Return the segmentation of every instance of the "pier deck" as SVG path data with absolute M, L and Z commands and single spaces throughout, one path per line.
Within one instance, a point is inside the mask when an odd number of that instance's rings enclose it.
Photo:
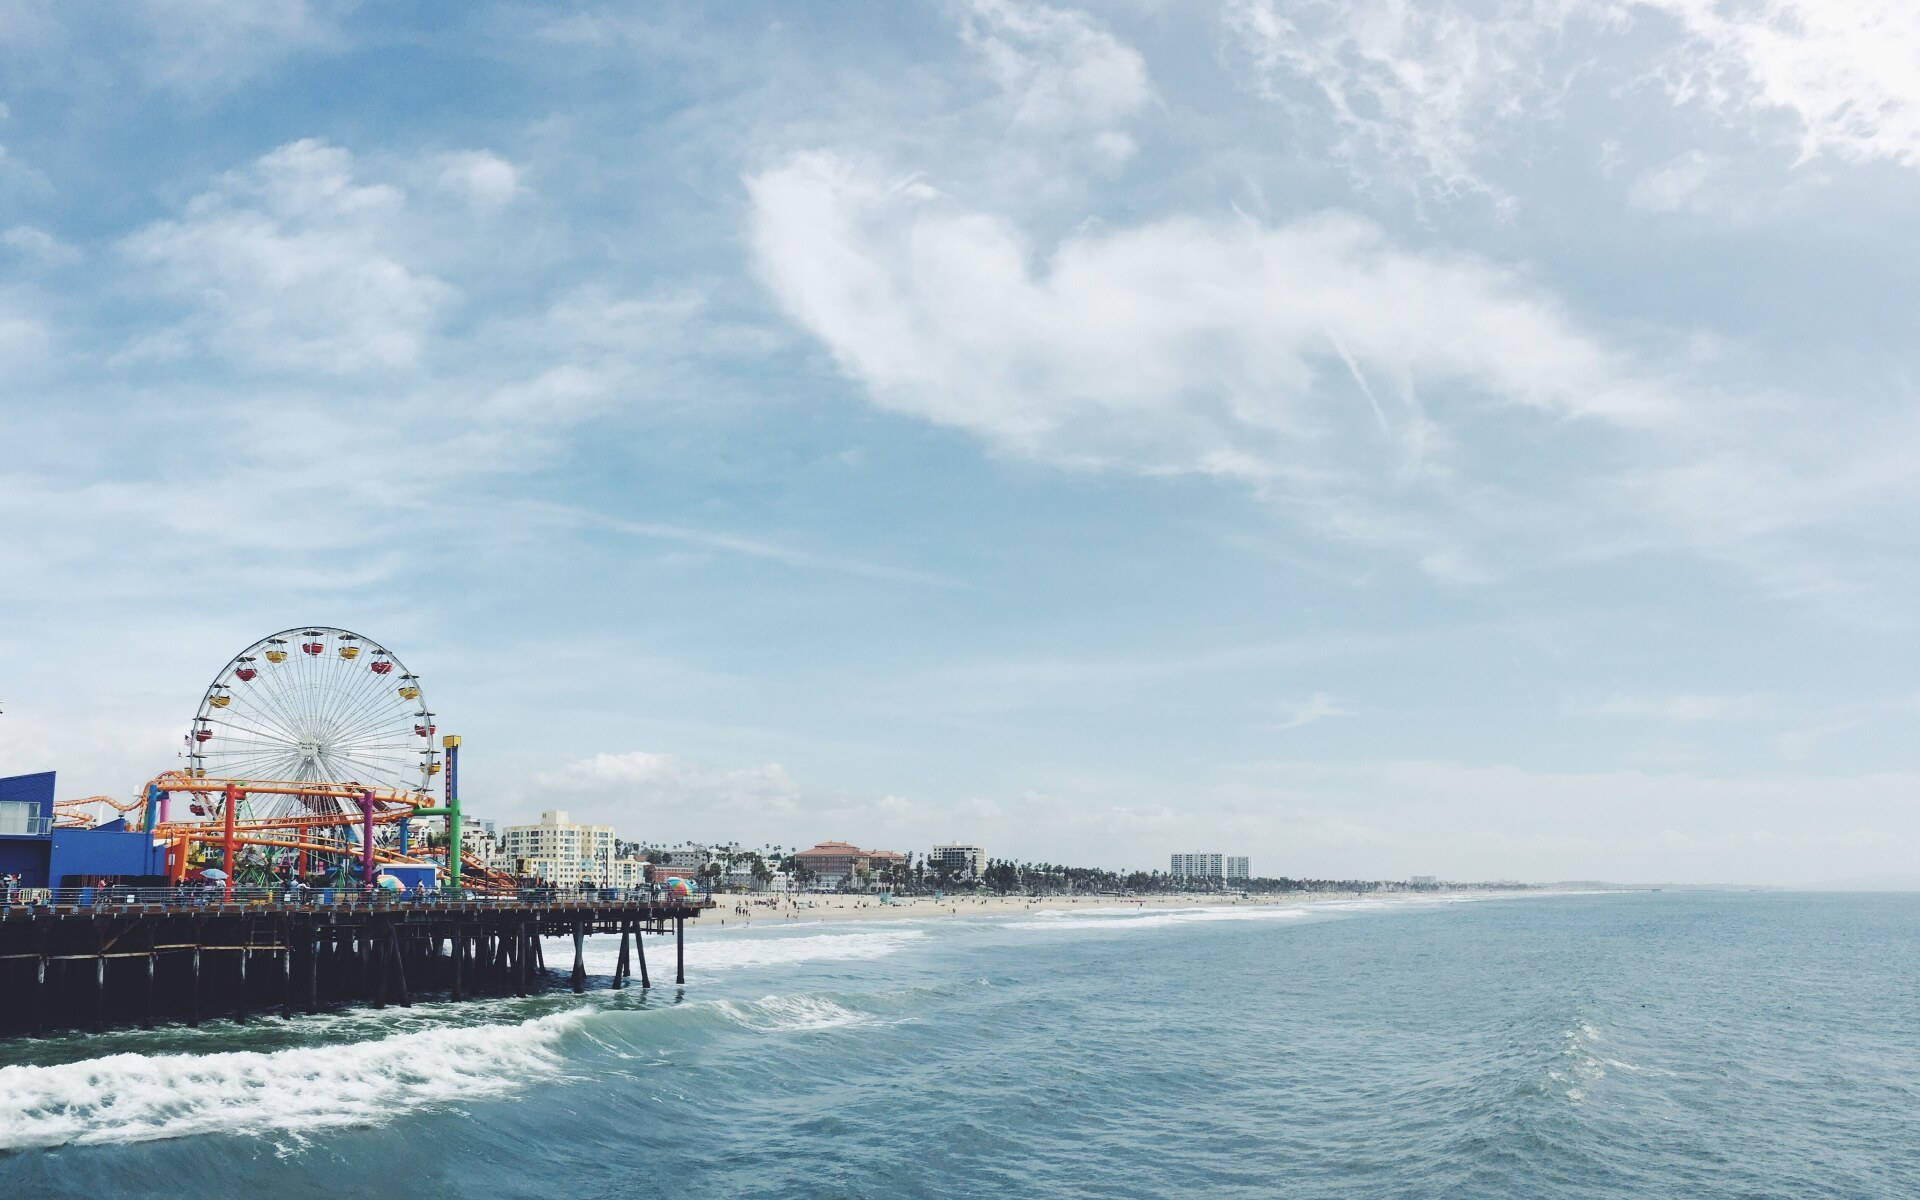
M 584 939 L 589 933 L 620 934 L 620 951 L 611 987 L 626 987 L 636 962 L 642 987 L 653 984 L 642 941 L 646 934 L 675 938 L 674 981 L 684 983 L 684 924 L 712 905 L 710 900 L 563 894 L 508 898 L 405 899 L 347 893 L 326 904 L 269 895 L 245 899 L 179 894 L 127 898 L 104 893 L 88 902 L 9 907 L 0 911 L 0 1036 L 176 1021 L 192 1024 L 217 1016 L 239 1020 L 264 1012 L 290 1016 L 346 1004 L 407 1005 L 423 993 L 444 993 L 449 999 L 528 994 L 551 985 L 541 939 L 571 936 L 575 953 L 567 981 L 577 993 L 585 988 Z

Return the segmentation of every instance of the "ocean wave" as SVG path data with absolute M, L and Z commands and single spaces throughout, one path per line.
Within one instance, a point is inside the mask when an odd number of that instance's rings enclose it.
M 199 1134 L 296 1134 L 318 1128 L 379 1124 L 427 1105 L 506 1094 L 536 1080 L 558 1076 L 563 1071 L 562 1037 L 592 1015 L 583 1009 L 512 1024 L 408 1032 L 373 1041 L 274 1050 L 161 1055 L 119 1054 L 53 1066 L 0 1066 L 0 1151 L 63 1145 L 150 1141 Z
M 825 997 L 813 995 L 769 996 L 751 1002 L 717 1001 L 714 1008 L 732 1022 L 752 1030 L 771 1033 L 812 1031 L 868 1024 L 874 1019 L 871 1015 L 851 1010 Z
M 1562 1032 L 1563 1046 L 1561 1058 L 1566 1070 L 1550 1069 L 1547 1076 L 1554 1085 L 1565 1084 L 1564 1094 L 1569 1101 L 1579 1105 L 1586 1099 L 1588 1089 L 1604 1079 L 1611 1060 L 1597 1052 L 1596 1048 L 1603 1038 L 1599 1030 L 1589 1021 L 1581 1019 Z
M 1242 907 L 1224 906 L 1165 910 L 1113 909 L 1044 913 L 1007 923 L 1007 928 L 1029 930 L 1091 929 L 1096 930 L 1127 930 L 1161 928 L 1222 921 L 1280 921 L 1295 920 L 1313 915 L 1314 910 L 1304 906 L 1263 906 Z
M 795 934 L 777 930 L 762 934 L 705 934 L 688 942 L 687 951 L 689 974 L 811 962 L 866 960 L 886 957 L 927 936 L 924 930 L 891 928 L 859 932 Z M 585 940 L 582 963 L 589 975 L 611 976 L 618 959 L 619 939 L 617 935 L 596 935 Z M 671 943 L 663 939 L 648 940 L 649 967 L 656 980 L 671 972 L 674 955 Z M 547 939 L 545 949 L 548 968 L 564 971 L 572 969 L 572 948 L 570 938 Z M 638 978 L 638 959 L 632 960 L 632 970 Z

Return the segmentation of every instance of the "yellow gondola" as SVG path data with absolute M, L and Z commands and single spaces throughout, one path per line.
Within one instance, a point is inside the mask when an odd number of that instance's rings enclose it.
M 359 646 L 348 644 L 339 646 L 338 653 L 343 659 L 351 661 L 357 657 L 360 651 Z
M 418 686 L 411 684 L 402 685 L 398 690 L 398 695 L 402 698 L 408 700 L 413 700 L 419 698 L 421 692 Z
M 209 697 L 209 702 L 213 707 L 222 708 L 229 706 L 231 699 L 230 695 L 222 693 Z
M 430 775 L 438 774 L 441 770 L 442 764 L 438 762 L 434 762 L 427 765 L 427 773 Z
M 268 649 L 264 652 L 264 656 L 270 663 L 282 663 L 287 659 L 288 653 L 284 648 L 277 647 Z

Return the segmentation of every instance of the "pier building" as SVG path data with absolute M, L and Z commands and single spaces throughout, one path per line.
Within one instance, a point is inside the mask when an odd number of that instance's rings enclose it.
M 165 849 L 145 833 L 129 831 L 123 818 L 90 828 L 60 828 L 55 819 L 56 772 L 47 772 L 0 778 L 0 876 L 16 876 L 19 888 L 31 890 L 82 886 L 102 877 L 118 879 L 157 879 L 164 873 Z

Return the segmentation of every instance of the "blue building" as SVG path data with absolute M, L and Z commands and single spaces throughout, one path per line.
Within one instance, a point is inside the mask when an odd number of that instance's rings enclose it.
M 16 874 L 24 888 L 78 887 L 104 877 L 118 881 L 153 880 L 165 871 L 165 844 L 156 845 L 149 834 L 127 830 L 125 820 L 116 820 L 94 829 L 53 829 L 55 772 L 0 778 L 0 875 Z
M 56 773 L 50 772 L 0 778 L 0 875 L 19 875 L 23 887 L 47 887 L 51 862 L 51 831 Z

